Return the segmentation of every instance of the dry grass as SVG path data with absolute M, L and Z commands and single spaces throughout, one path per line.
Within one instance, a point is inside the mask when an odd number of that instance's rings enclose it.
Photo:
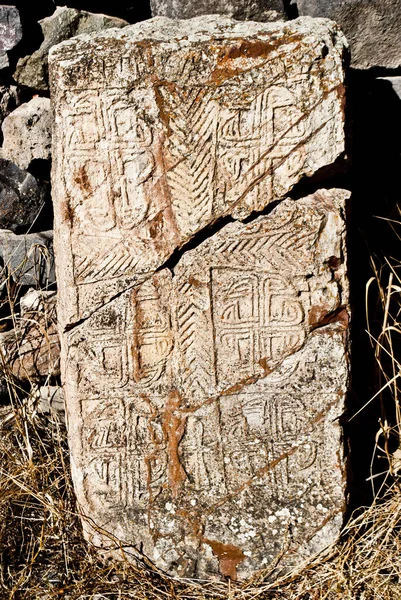
M 101 561 L 83 540 L 69 473 L 68 454 L 65 431 L 58 421 L 57 416 L 46 418 L 36 413 L 32 402 L 15 400 L 13 421 L 4 427 L 0 447 L 0 597 L 5 599 L 38 600 L 61 598 L 80 599 L 116 599 L 134 598 L 139 600 L 240 599 L 246 600 L 261 599 L 313 600 L 334 599 L 389 600 L 401 598 L 401 489 L 395 483 L 387 492 L 384 499 L 363 511 L 349 522 L 338 545 L 329 549 L 300 572 L 272 582 L 271 572 L 263 578 L 243 584 L 217 583 L 199 585 L 172 580 L 145 566 L 125 563 L 110 565 Z
M 379 285 L 379 302 L 383 319 L 379 331 L 369 331 L 381 375 L 380 389 L 377 394 L 385 405 L 390 397 L 390 412 L 384 413 L 378 433 L 376 453 L 386 457 L 389 467 L 380 489 L 380 499 L 351 518 L 338 544 L 328 549 L 300 571 L 276 578 L 274 565 L 258 578 L 242 584 L 228 582 L 200 584 L 174 580 L 158 572 L 145 563 L 133 565 L 123 561 L 117 565 L 103 562 L 83 539 L 70 476 L 66 432 L 55 413 L 47 417 L 38 413 L 34 398 L 23 393 L 8 373 L 8 384 L 13 406 L 0 408 L 0 598 L 22 600 L 85 599 L 192 600 L 233 600 L 279 599 L 292 600 L 401 600 L 401 488 L 397 482 L 401 470 L 399 384 L 401 373 L 399 344 L 401 340 L 401 281 L 398 265 L 388 263 L 368 285 L 367 295 L 377 295 L 373 286 L 387 278 L 384 286 Z

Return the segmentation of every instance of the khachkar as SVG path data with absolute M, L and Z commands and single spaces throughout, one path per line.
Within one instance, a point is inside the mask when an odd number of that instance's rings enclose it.
M 343 38 L 331 21 L 305 18 L 287 23 L 241 23 L 213 16 L 179 22 L 160 17 L 134 26 L 69 40 L 52 51 L 50 61 L 55 120 L 54 151 L 55 241 L 58 271 L 63 380 L 66 394 L 73 476 L 87 537 L 106 552 L 143 551 L 158 567 L 178 576 L 243 578 L 266 566 L 284 550 L 283 564 L 292 565 L 334 540 L 341 526 L 345 491 L 345 473 L 340 424 L 348 382 L 347 345 L 348 300 L 346 280 L 343 213 L 347 192 L 326 189 L 296 201 L 283 198 L 300 179 L 334 162 L 344 151 L 343 112 Z

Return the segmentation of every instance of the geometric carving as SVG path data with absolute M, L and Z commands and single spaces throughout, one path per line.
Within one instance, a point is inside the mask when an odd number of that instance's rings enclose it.
M 285 353 L 301 346 L 306 336 L 302 324 L 304 315 L 302 306 L 292 285 L 278 274 L 264 274 L 223 268 L 212 270 L 212 291 L 215 309 L 213 316 L 214 320 L 217 374 L 220 370 L 224 374 L 228 360 L 230 368 L 248 374 L 250 367 L 264 359 L 268 361 L 281 358 Z
M 49 60 L 52 97 L 55 111 L 54 154 L 58 156 L 54 169 L 54 193 L 59 259 L 70 266 L 62 272 L 67 301 L 60 304 L 59 319 L 63 328 L 82 320 L 121 292 L 144 281 L 171 256 L 172 252 L 209 224 L 228 215 L 243 219 L 286 195 L 300 179 L 335 161 L 344 151 L 343 112 L 343 65 L 344 39 L 333 24 L 321 21 L 299 20 L 286 23 L 240 23 L 228 18 L 209 16 L 182 22 L 161 18 L 120 30 L 113 30 L 82 40 L 72 40 L 52 49 Z
M 343 55 L 346 42 L 334 24 L 324 20 L 300 19 L 283 23 L 243 23 L 213 15 L 185 22 L 159 18 L 125 28 L 72 39 L 52 49 L 49 60 L 52 99 L 55 111 L 53 184 L 55 211 L 55 243 L 59 290 L 58 314 L 63 341 L 62 372 L 68 415 L 73 477 L 87 538 L 107 553 L 120 556 L 122 546 L 144 554 L 159 567 L 174 576 L 246 578 L 280 556 L 285 569 L 333 540 L 341 525 L 345 488 L 340 423 L 348 380 L 346 328 L 348 308 L 343 214 L 347 193 L 341 190 L 322 190 L 297 201 L 286 198 L 295 184 L 337 160 L 344 151 Z
M 282 568 L 297 564 L 311 553 L 333 540 L 341 525 L 345 493 L 345 471 L 339 419 L 343 411 L 348 382 L 346 330 L 348 298 L 345 270 L 345 228 L 342 215 L 348 193 L 341 190 L 322 190 L 301 200 L 285 200 L 269 213 L 245 223 L 231 222 L 197 247 L 184 253 L 172 271 L 164 269 L 105 305 L 80 324 L 65 333 L 64 377 L 70 420 L 69 431 L 77 496 L 83 512 L 91 518 L 83 521 L 88 539 L 113 554 L 113 545 L 107 532 L 132 549 L 141 550 L 163 570 L 180 576 L 244 578 L 265 566 L 282 551 Z

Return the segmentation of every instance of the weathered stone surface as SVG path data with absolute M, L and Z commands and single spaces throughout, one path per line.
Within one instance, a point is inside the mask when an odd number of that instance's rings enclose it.
M 14 282 L 18 284 L 34 287 L 45 287 L 55 283 L 55 277 L 53 247 L 53 232 L 49 231 L 31 234 L 17 235 L 10 231 L 6 230 L 0 230 L 0 256 L 2 260 L 2 266 L 0 272 L 0 279 L 11 277 Z M 1 272 L 5 275 L 2 277 Z
M 26 228 L 30 226 L 37 216 L 44 202 L 45 193 L 45 189 L 38 185 L 37 181 L 31 174 L 26 171 L 22 170 L 16 165 L 10 161 L 0 158 L 0 229 L 8 229 L 15 232 L 22 228 Z
M 12 161 L 22 169 L 28 168 L 32 161 L 36 159 L 49 160 L 51 153 L 51 135 L 52 121 L 50 105 L 50 100 L 47 98 L 35 97 L 12 112 L 4 121 L 2 125 L 3 137 L 2 157 Z
M 121 19 L 100 14 L 91 13 L 66 7 L 58 7 L 52 16 L 47 17 L 39 22 L 43 32 L 44 39 L 39 49 L 32 54 L 19 60 L 14 78 L 19 84 L 43 91 L 48 90 L 48 54 L 51 47 L 67 39 L 80 34 L 96 32 L 109 28 L 120 28 L 129 24 Z
M 22 309 L 20 317 L 16 316 L 16 325 L 15 329 L 0 334 L 0 352 L 9 372 L 16 380 L 43 383 L 47 382 L 49 378 L 60 374 L 60 345 L 57 327 L 56 304 L 56 292 L 41 292 L 33 291 L 25 302 L 25 306 L 21 304 Z
M 300 15 L 308 15 L 314 17 L 324 17 L 329 18 L 337 22 L 344 32 L 350 45 L 351 52 L 352 66 L 364 69 L 374 67 L 396 68 L 401 66 L 401 4 L 399 0 L 296 0 L 297 7 Z
M 5 118 L 20 104 L 20 100 L 18 91 L 15 85 L 9 87 L 0 85 L 0 128 Z M 1 146 L 3 138 L 1 128 L 0 131 L 0 145 Z M 0 158 L 2 157 L 2 148 L 0 147 Z
M 22 37 L 22 27 L 18 9 L 14 6 L 0 5 L 0 69 L 8 67 L 9 63 L 7 52 L 8 51 L 15 47 Z
M 335 539 L 341 525 L 345 490 L 340 422 L 348 380 L 347 349 L 348 292 L 345 274 L 344 215 L 345 191 L 323 191 L 297 202 L 282 199 L 299 180 L 334 162 L 344 150 L 342 36 L 330 21 L 305 19 L 284 23 L 239 23 L 226 18 L 206 17 L 177 23 L 161 17 L 125 29 L 66 41 L 50 53 L 52 95 L 55 109 L 54 164 L 55 235 L 59 291 L 58 315 L 62 334 L 62 365 L 75 487 L 83 515 L 89 515 L 95 527 L 83 519 L 87 537 L 108 552 L 113 545 L 106 532 L 134 551 L 140 548 L 161 568 L 178 576 L 245 578 L 284 552 L 283 567 L 298 563 Z M 163 263 L 202 229 L 228 215 L 250 223 L 231 222 L 191 251 L 184 251 L 172 271 Z M 251 215 L 277 200 L 282 200 L 268 217 Z
M 344 38 L 332 22 L 307 18 L 285 23 L 240 23 L 227 18 L 206 16 L 186 21 L 173 21 L 160 17 L 127 28 L 68 40 L 51 51 L 52 95 L 55 111 L 53 194 L 55 203 L 56 239 L 60 273 L 60 297 L 59 318 L 63 327 L 83 319 L 117 294 L 144 280 L 198 231 L 227 214 L 241 219 L 282 197 L 305 175 L 310 175 L 337 159 L 344 150 L 343 111 L 343 62 Z
M 0 127 L 5 117 L 9 115 L 11 111 L 15 110 L 19 103 L 19 97 L 17 89 L 15 86 L 8 87 L 4 86 L 0 86 Z
M 162 269 L 138 286 L 120 295 L 64 335 L 63 370 L 75 486 L 82 513 L 89 516 L 94 528 L 84 520 L 86 535 L 98 546 L 110 549 L 114 544 L 103 531 L 119 538 L 125 547 L 141 548 L 160 568 L 178 576 L 244 578 L 267 565 L 283 551 L 282 567 L 294 566 L 335 540 L 341 528 L 345 497 L 345 469 L 340 421 L 348 383 L 347 341 L 348 295 L 344 258 L 345 248 L 344 202 L 349 194 L 341 190 L 323 190 L 303 199 L 282 201 L 268 216 L 262 216 L 246 224 L 236 222 L 228 224 L 195 249 L 185 252 L 173 270 Z M 115 557 L 122 551 L 117 543 Z
M 153 17 L 163 16 L 175 19 L 188 19 L 202 15 L 215 14 L 219 14 L 231 17 L 238 20 L 242 20 L 261 21 L 266 22 L 285 18 L 284 5 L 282 0 L 253 0 L 245 2 L 242 0 L 150 0 L 151 8 Z

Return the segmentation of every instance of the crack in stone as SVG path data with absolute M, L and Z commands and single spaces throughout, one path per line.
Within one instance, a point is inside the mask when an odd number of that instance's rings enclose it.
M 265 44 L 262 25 L 257 25 L 257 39 L 248 39 L 249 26 L 227 25 L 238 29 L 238 37 L 226 36 L 217 16 L 188 29 L 206 43 L 204 53 L 193 52 L 185 23 L 174 25 L 178 37 L 169 35 L 167 21 L 160 30 L 168 43 L 160 48 L 152 46 L 159 38 L 157 22 L 131 44 L 129 33 L 116 44 L 113 34 L 96 43 L 94 68 L 89 69 L 85 57 L 90 45 L 52 55 L 55 108 L 59 118 L 54 141 L 64 158 L 56 168 L 59 248 L 67 250 L 59 298 L 60 332 L 64 336 L 62 353 L 74 478 L 84 520 L 85 536 L 103 553 L 133 559 L 144 552 L 143 562 L 176 575 L 246 577 L 289 543 L 289 562 L 301 555 L 305 536 L 343 502 L 343 468 L 339 439 L 348 375 L 345 325 L 348 305 L 343 225 L 338 208 L 346 201 L 341 189 L 314 195 L 315 175 L 344 156 L 344 40 L 328 23 L 268 25 Z M 276 29 L 289 46 L 277 53 L 271 39 Z M 331 540 L 339 527 L 330 525 L 317 537 Z M 207 37 L 209 20 L 214 33 L 211 43 Z M 70 202 L 71 215 L 64 214 L 63 203 Z M 298 197 L 301 181 L 308 193 Z M 326 189 L 342 187 L 326 181 Z
M 259 217 L 268 215 L 294 191 L 297 183 L 292 186 L 283 197 L 271 202 L 262 209 L 253 211 L 245 218 L 234 218 L 231 213 L 241 204 L 247 194 L 271 174 L 267 171 L 254 180 L 251 186 L 249 186 L 231 206 L 218 217 L 197 231 L 189 238 L 175 248 L 171 254 L 155 269 L 148 272 L 142 280 L 135 282 L 113 296 L 106 302 L 95 309 L 78 321 L 65 325 L 64 333 L 71 331 L 81 325 L 98 311 L 111 303 L 126 292 L 141 285 L 155 274 L 166 268 L 170 270 L 174 277 L 174 268 L 188 250 L 196 248 L 203 242 L 212 237 L 229 223 L 234 222 L 250 223 Z M 323 123 L 278 160 L 275 165 L 276 169 L 283 165 L 290 155 L 298 149 L 306 144 L 321 131 L 336 117 L 332 116 Z M 307 117 L 303 115 L 289 126 L 282 134 L 265 152 L 261 154 L 257 162 L 253 164 L 250 170 L 254 168 L 264 160 L 285 137 Z M 343 83 L 325 91 L 320 100 L 310 108 L 309 114 L 314 110 L 332 93 L 343 89 Z
M 175 276 L 175 268 L 186 254 L 190 251 L 195 249 L 208 240 L 212 238 L 222 230 L 230 223 L 238 223 L 249 224 L 261 217 L 270 215 L 276 208 L 286 200 L 292 200 L 295 204 L 299 198 L 296 199 L 286 196 L 268 204 L 268 205 L 259 211 L 254 211 L 244 219 L 235 218 L 230 215 L 222 216 L 193 234 L 191 238 L 175 249 L 165 261 L 154 270 L 150 271 L 142 280 L 136 282 L 115 294 L 106 302 L 92 311 L 86 316 L 75 322 L 66 324 L 63 333 L 69 332 L 83 324 L 97 312 L 112 303 L 121 296 L 127 292 L 140 286 L 156 274 L 168 268 L 173 277 Z
M 278 205 L 285 201 L 288 197 L 284 197 L 271 203 L 260 211 L 255 211 L 248 216 L 245 220 L 235 218 L 230 215 L 225 215 L 218 218 L 214 221 L 193 234 L 193 236 L 175 249 L 161 265 L 155 269 L 144 275 L 144 278 L 128 286 L 114 295 L 106 302 L 92 311 L 84 317 L 75 322 L 69 323 L 64 327 L 63 333 L 70 332 L 80 326 L 84 323 L 100 310 L 109 305 L 125 293 L 134 289 L 142 285 L 157 273 L 162 271 L 168 269 L 174 278 L 174 269 L 186 253 L 198 247 L 203 243 L 212 238 L 222 230 L 230 223 L 243 222 L 248 224 L 260 217 L 269 215 Z

